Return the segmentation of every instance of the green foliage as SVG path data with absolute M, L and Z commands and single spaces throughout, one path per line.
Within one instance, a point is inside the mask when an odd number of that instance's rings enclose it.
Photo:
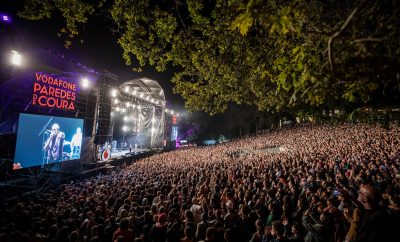
M 50 18 L 52 16 L 52 12 L 57 10 L 56 14 L 60 12 L 65 21 L 65 28 L 61 28 L 58 35 L 65 38 L 65 47 L 68 48 L 71 44 L 73 39 L 79 34 L 78 25 L 81 24 L 86 23 L 88 15 L 90 15 L 94 12 L 95 8 L 94 6 L 90 4 L 80 0 L 28 0 L 24 6 L 24 10 L 19 13 L 19 16 L 24 17 L 31 20 L 38 20 L 46 18 Z M 100 4 L 105 0 L 101 0 Z M 104 5 L 98 5 L 101 7 Z
M 372 104 L 379 100 L 390 99 L 398 102 L 400 75 L 397 69 L 400 63 L 400 32 L 399 3 L 390 0 L 372 1 L 314 1 L 296 0 L 292 1 L 272 0 L 218 0 L 214 1 L 194 0 L 165 0 L 161 1 L 149 0 L 103 0 L 98 4 L 80 0 L 30 0 L 26 5 L 21 15 L 33 20 L 51 17 L 54 12 L 60 12 L 66 21 L 66 27 L 60 31 L 69 41 L 77 35 L 79 24 L 85 23 L 90 15 L 99 12 L 109 14 L 120 32 L 118 43 L 123 47 L 123 56 L 129 66 L 138 61 L 139 65 L 132 68 L 137 71 L 147 64 L 154 66 L 160 72 L 173 65 L 178 70 L 172 80 L 175 85 L 174 91 L 182 96 L 186 101 L 186 106 L 192 110 L 203 110 L 211 114 L 225 111 L 230 104 L 244 104 L 256 106 L 258 110 L 283 109 L 301 110 L 311 108 L 331 108 Z

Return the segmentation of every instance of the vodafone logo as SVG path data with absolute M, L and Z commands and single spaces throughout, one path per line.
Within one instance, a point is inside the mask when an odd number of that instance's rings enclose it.
M 110 159 L 111 155 L 110 151 L 109 149 L 105 149 L 102 153 L 101 158 L 102 161 L 108 161 Z

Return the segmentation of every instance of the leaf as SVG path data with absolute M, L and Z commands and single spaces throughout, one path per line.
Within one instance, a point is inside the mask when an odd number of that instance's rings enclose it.
M 236 18 L 232 24 L 231 25 L 231 29 L 233 30 L 237 28 L 241 34 L 241 35 L 246 36 L 250 28 L 253 24 L 254 20 L 250 13 L 251 12 L 246 11 L 238 16 Z

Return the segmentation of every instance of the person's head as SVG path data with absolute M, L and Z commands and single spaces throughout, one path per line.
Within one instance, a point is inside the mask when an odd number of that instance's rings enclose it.
M 188 226 L 186 226 L 184 230 L 184 234 L 186 238 L 191 238 L 192 232 L 192 227 Z
M 194 215 L 190 210 L 186 210 L 185 213 L 185 219 L 189 221 L 194 221 Z
M 201 219 L 204 223 L 205 222 L 208 220 L 208 214 L 206 213 L 202 213 L 201 215 Z
M 158 215 L 158 222 L 161 224 L 165 223 L 166 221 L 167 223 L 167 217 L 165 213 L 162 213 Z
M 57 133 L 56 134 L 59 132 L 59 128 L 60 128 L 58 124 L 56 123 L 55 122 L 52 126 L 52 129 L 51 129 L 53 133 Z
M 282 237 L 284 234 L 285 229 L 283 224 L 279 221 L 273 221 L 272 223 L 272 227 L 271 232 L 272 236 L 277 237 Z
M 79 232 L 77 231 L 72 231 L 69 236 L 69 241 L 72 242 L 77 242 L 79 239 Z
M 259 230 L 259 232 L 263 230 L 263 223 L 261 219 L 257 219 L 259 220 L 256 220 L 255 224 L 257 229 L 258 232 Z
M 214 241 L 216 236 L 217 231 L 216 228 L 212 227 L 208 227 L 210 228 L 207 228 L 206 233 L 206 240 L 209 241 Z
M 119 226 L 121 230 L 124 230 L 128 229 L 129 225 L 129 220 L 127 219 L 121 219 L 120 224 Z
M 357 200 L 363 205 L 365 209 L 373 209 L 377 207 L 378 206 L 381 199 L 381 192 L 376 188 L 370 185 L 361 185 L 358 192 L 358 196 Z
M 300 234 L 301 232 L 301 227 L 300 223 L 296 221 L 297 222 L 294 222 L 291 228 L 291 230 L 292 234 L 297 235 L 295 234 Z
M 57 236 L 57 240 L 62 240 L 60 239 L 68 238 L 68 228 L 67 226 L 63 226 L 62 228 L 58 230 Z
M 320 223 L 324 225 L 330 225 L 333 220 L 332 215 L 328 212 L 325 211 L 321 213 L 320 218 Z
M 226 207 L 228 211 L 233 211 L 234 207 L 233 209 L 233 205 L 232 201 L 228 200 L 230 201 L 226 202 Z
M 224 232 L 224 237 L 225 241 L 226 241 L 228 242 L 233 240 L 233 231 L 230 229 L 226 229 Z

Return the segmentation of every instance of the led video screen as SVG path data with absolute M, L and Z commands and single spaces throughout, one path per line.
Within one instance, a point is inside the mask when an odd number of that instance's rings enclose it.
M 79 159 L 81 154 L 83 126 L 83 119 L 78 119 L 61 117 L 26 114 L 20 113 L 19 120 L 14 165 L 14 169 L 25 168 L 70 160 Z
M 178 132 L 178 127 L 176 126 L 172 126 L 171 139 L 171 141 L 177 140 Z

